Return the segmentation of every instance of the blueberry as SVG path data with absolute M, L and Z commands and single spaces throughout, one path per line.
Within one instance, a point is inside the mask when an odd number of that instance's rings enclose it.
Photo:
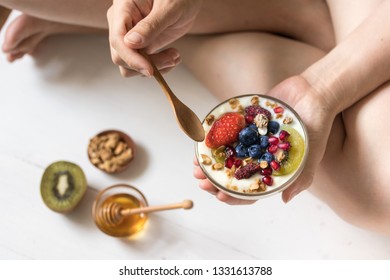
M 248 147 L 254 144 L 259 141 L 259 136 L 257 130 L 256 128 L 256 130 L 249 126 L 240 131 L 239 136 L 239 142 Z
M 267 136 L 260 136 L 260 146 L 262 149 L 266 149 L 268 147 L 269 143 L 269 137 Z
M 256 131 L 258 130 L 257 126 L 255 124 L 251 124 L 247 127 L 251 128 Z
M 267 152 L 265 153 L 261 156 L 260 161 L 266 160 L 264 161 L 267 161 L 270 165 L 271 161 L 275 160 L 274 159 L 274 157 L 271 153 Z
M 268 131 L 273 134 L 275 135 L 279 131 L 280 125 L 278 122 L 274 121 L 270 121 L 268 124 Z
M 253 158 L 260 158 L 261 154 L 261 146 L 257 144 L 250 146 L 248 149 L 249 156 Z
M 248 149 L 248 148 L 244 146 L 244 145 L 240 143 L 241 144 L 238 144 L 235 148 L 237 155 L 237 157 L 245 158 L 249 156 Z

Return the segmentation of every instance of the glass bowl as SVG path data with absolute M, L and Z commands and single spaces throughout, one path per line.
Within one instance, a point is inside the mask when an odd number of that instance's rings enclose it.
M 110 207 L 114 204 L 122 209 L 147 207 L 148 203 L 146 198 L 140 190 L 130 185 L 124 184 L 117 184 L 100 191 L 95 199 L 92 210 L 93 219 L 97 227 L 103 232 L 111 236 L 118 237 L 128 237 L 132 236 L 143 229 L 149 217 L 145 213 L 135 214 L 128 216 L 123 216 L 119 222 L 115 223 L 110 222 L 105 215 L 109 212 Z
M 273 97 L 264 95 L 251 94 L 231 98 L 219 104 L 208 113 L 202 123 L 205 130 L 206 137 L 204 141 L 195 143 L 195 153 L 201 169 L 215 187 L 233 197 L 246 200 L 256 200 L 283 191 L 295 181 L 302 171 L 306 162 L 308 151 L 308 136 L 306 128 L 298 114 L 286 103 Z M 223 147 L 217 147 L 219 142 L 212 139 L 208 134 L 218 119 L 225 114 L 233 112 L 239 124 L 234 124 L 232 129 L 236 129 L 236 139 Z M 258 140 L 251 145 L 247 144 L 253 142 L 255 138 L 248 137 L 252 132 L 243 136 L 241 130 L 250 127 L 257 132 Z M 227 134 L 221 128 L 213 128 L 213 136 L 218 133 Z M 227 163 L 227 159 L 231 154 L 232 147 L 236 155 L 232 156 L 233 160 Z M 265 136 L 270 142 L 272 137 L 272 145 L 269 141 L 266 148 Z M 206 141 L 217 146 L 208 147 Z M 246 154 L 251 146 L 251 156 Z M 257 106 L 267 110 L 258 111 Z M 260 143 L 260 137 L 264 138 L 263 144 Z M 238 136 L 237 126 L 241 126 Z M 262 145 L 253 149 L 252 145 Z M 266 156 L 262 157 L 264 153 L 272 154 Z M 240 150 L 241 154 L 237 154 L 236 150 Z M 254 174 L 248 178 L 241 178 L 249 176 L 249 174 Z M 276 133 L 276 128 L 279 123 L 279 128 Z M 272 175 L 268 175 L 271 168 Z M 226 146 L 231 147 L 227 151 Z M 283 129 L 286 132 L 280 133 Z M 222 121 L 217 125 L 220 126 Z M 240 143 L 241 147 L 237 148 Z M 276 147 L 270 148 L 271 145 Z

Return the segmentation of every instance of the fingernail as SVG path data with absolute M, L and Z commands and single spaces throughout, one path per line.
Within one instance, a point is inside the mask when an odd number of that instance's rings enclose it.
M 182 61 L 182 59 L 179 55 L 179 57 L 175 59 L 175 65 L 177 65 L 181 63 Z
M 176 52 L 173 56 L 173 59 L 176 60 L 180 57 L 180 53 Z
M 125 40 L 130 43 L 133 44 L 142 44 L 144 40 L 143 41 L 143 37 L 140 34 L 136 32 L 133 32 L 125 36 Z
M 141 69 L 139 72 L 143 75 L 147 77 L 151 77 L 152 76 L 150 72 L 146 69 Z
M 166 61 L 163 63 L 162 64 L 160 67 L 160 69 L 170 68 L 175 66 L 176 65 L 175 61 L 168 60 L 170 61 Z
M 6 45 L 3 45 L 2 50 L 4 53 L 9 53 L 11 49 L 12 48 Z

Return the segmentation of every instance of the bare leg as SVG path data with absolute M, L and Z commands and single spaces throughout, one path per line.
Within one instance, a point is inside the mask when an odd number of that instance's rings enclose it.
M 330 19 L 329 12 L 325 3 L 321 0 L 280 0 L 276 2 L 266 0 L 241 0 L 238 4 L 237 0 L 214 0 L 205 2 L 192 30 L 193 33 L 218 33 L 238 31 L 264 31 L 281 34 L 285 36 L 296 38 L 302 41 L 318 47 L 324 50 L 329 50 L 334 44 L 333 28 Z M 107 28 L 106 12 L 113 0 L 87 0 L 83 1 L 73 0 L 64 1 L 56 0 L 0 0 L 0 5 L 23 12 L 34 17 L 62 23 L 100 28 Z
M 223 100 L 233 96 L 241 94 L 260 93 L 265 93 L 278 83 L 291 76 L 300 73 L 309 65 L 324 55 L 324 52 L 316 48 L 294 40 L 266 33 L 252 32 L 246 32 L 244 33 L 236 33 L 221 35 L 199 36 L 194 35 L 178 41 L 175 45 L 182 53 L 183 61 L 199 80 L 203 82 L 216 96 Z
M 212 1 L 206 1 L 192 31 L 194 33 L 216 33 L 249 30 L 259 30 L 278 33 L 293 37 L 326 50 L 331 48 L 334 43 L 333 32 L 327 7 L 323 1 L 301 0 L 281 0 L 276 5 L 266 0 L 242 0 L 238 6 L 236 0 L 216 0 Z M 23 16 L 19 18 L 10 26 L 3 49 L 8 55 L 8 59 L 12 61 L 23 56 L 24 54 L 33 52 L 39 42 L 49 35 L 57 33 L 83 33 L 96 32 L 96 30 L 77 26 L 83 26 L 106 29 L 106 11 L 112 2 L 108 0 L 88 1 L 28 0 L 13 1 L 9 0 L 0 0 L 0 4 L 10 8 L 20 10 L 31 16 Z M 69 26 L 60 23 L 70 24 Z
M 387 122 L 390 115 L 387 109 L 387 105 L 390 101 L 390 83 L 388 82 L 344 112 L 343 117 L 339 116 L 334 125 L 325 156 L 319 170 L 316 174 L 315 182 L 310 190 L 328 204 L 345 220 L 358 226 L 390 235 L 390 191 L 388 187 L 389 162 L 390 150 L 383 146 L 390 141 L 390 135 Z
M 390 150 L 383 146 L 390 142 L 390 135 L 387 124 L 390 114 L 387 108 L 390 101 L 390 82 L 388 82 L 335 118 L 325 155 L 316 174 L 311 191 L 323 200 L 338 214 L 348 222 L 361 227 L 390 235 L 390 193 L 386 176 L 389 172 Z M 263 92 L 285 78 L 298 73 L 325 54 L 312 46 L 277 37 L 260 33 L 238 33 L 233 35 L 194 38 L 180 42 L 182 48 L 187 48 L 183 53 L 184 61 L 200 80 L 222 99 L 242 93 Z M 362 2 L 361 9 L 357 9 L 355 13 L 348 13 L 348 18 L 343 7 L 349 0 L 342 1 L 334 0 L 331 5 L 338 41 L 343 38 L 360 23 L 369 12 L 365 7 L 373 5 L 372 1 Z M 195 169 L 195 176 L 200 179 L 200 187 L 207 190 L 212 190 L 200 169 Z M 228 196 L 218 193 L 217 198 L 225 202 L 229 201 Z
M 97 28 L 107 28 L 106 11 L 112 5 L 112 0 L 97 0 L 99 1 L 89 0 L 84 1 L 72 0 L 63 1 L 57 0 L 0 0 L 0 5 L 12 9 L 14 9 L 35 17 L 52 21 L 76 25 L 87 26 Z
M 324 50 L 330 50 L 334 45 L 334 40 L 333 27 L 330 18 L 328 8 L 324 0 L 281 0 L 275 1 L 261 0 L 222 0 L 215 0 L 211 1 L 204 1 L 204 5 L 191 32 L 196 33 L 220 33 L 250 31 L 260 31 L 273 33 L 293 38 Z
M 336 147 L 329 147 L 322 164 L 322 172 L 319 172 L 313 190 L 315 194 L 325 201 L 346 220 L 356 225 L 390 235 L 390 191 L 388 184 L 390 149 L 380 146 L 390 141 L 390 134 L 387 122 L 390 117 L 390 113 L 387 108 L 390 101 L 390 80 L 386 83 L 345 111 L 342 118 L 343 127 L 334 128 L 335 132 L 331 141 L 338 143 Z M 334 22 L 336 35 L 338 41 L 343 39 L 369 15 L 371 11 L 380 1 L 354 1 L 352 6 L 350 1 L 346 0 L 328 1 Z M 347 14 L 345 8 L 349 9 Z
M 7 54 L 7 59 L 11 62 L 22 57 L 26 54 L 33 54 L 36 49 L 45 38 L 53 34 L 63 34 L 67 33 L 78 34 L 106 33 L 106 31 L 102 29 L 97 29 L 88 27 L 78 26 L 54 22 L 40 19 L 24 14 L 22 14 L 15 19 L 9 26 L 6 31 L 5 40 L 2 47 L 4 52 Z
M 7 55 L 7 59 L 11 62 L 22 57 L 26 54 L 32 54 L 42 40 L 53 34 L 74 33 L 80 34 L 93 33 L 103 33 L 107 26 L 106 14 L 107 10 L 113 2 L 108 0 L 88 1 L 78 1 L 74 0 L 66 1 L 44 0 L 22 0 L 18 1 L 4 0 L 0 0 L 0 5 L 11 9 L 15 9 L 27 13 L 20 16 L 12 22 L 7 30 L 5 40 L 2 49 Z
M 275 4 L 266 0 L 242 0 L 238 6 L 236 0 L 216 0 L 212 1 L 206 1 L 193 27 L 192 33 L 200 33 L 204 34 L 251 30 L 279 33 L 289 37 L 293 37 L 324 50 L 330 49 L 334 44 L 334 37 L 329 12 L 326 5 L 323 1 L 301 0 L 282 0 Z M 10 28 L 3 48 L 8 54 L 8 59 L 12 61 L 24 55 L 33 51 L 40 41 L 50 34 L 61 33 L 80 33 L 95 32 L 95 30 L 78 27 L 82 26 L 107 29 L 106 12 L 112 2 L 108 0 L 93 1 L 89 0 L 80 2 L 75 0 L 66 1 L 44 0 L 22 0 L 18 1 L 0 0 L 0 4 L 12 9 L 17 9 L 33 17 L 24 16 L 15 21 Z M 70 26 L 58 24 L 60 23 L 70 24 Z M 44 23 L 43 18 L 49 21 Z

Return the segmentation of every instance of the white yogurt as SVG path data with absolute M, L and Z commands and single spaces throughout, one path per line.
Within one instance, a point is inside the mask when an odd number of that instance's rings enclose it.
M 293 172 L 289 174 L 280 176 L 275 176 L 271 175 L 273 182 L 272 186 L 267 186 L 266 191 L 257 191 L 253 192 L 249 188 L 251 184 L 259 180 L 263 177 L 259 172 L 247 179 L 242 179 L 238 180 L 234 176 L 228 175 L 230 169 L 225 167 L 221 170 L 213 170 L 212 166 L 215 162 L 210 148 L 206 146 L 205 141 L 196 143 L 196 153 L 202 169 L 206 175 L 215 186 L 221 190 L 226 192 L 233 196 L 244 199 L 257 199 L 262 196 L 264 196 L 281 191 L 286 188 L 295 180 L 302 170 L 306 158 L 307 150 L 307 134 L 302 122 L 293 109 L 284 103 L 271 97 L 260 95 L 245 95 L 230 99 L 222 103 L 212 110 L 206 117 L 213 115 L 216 120 L 225 113 L 230 112 L 239 112 L 251 105 L 251 101 L 253 97 L 258 97 L 259 105 L 270 112 L 272 116 L 271 120 L 279 122 L 280 126 L 285 125 L 283 122 L 287 117 L 292 118 L 292 122 L 287 125 L 295 129 L 302 137 L 305 143 L 305 153 L 299 167 Z M 283 114 L 277 116 L 272 107 L 274 104 L 283 108 L 284 110 Z M 211 165 L 202 164 L 201 154 L 208 156 L 212 161 Z M 209 125 L 204 120 L 203 127 L 207 136 L 213 124 Z M 239 100 L 239 106 L 233 107 L 229 101 L 235 100 Z M 281 129 L 275 136 L 278 137 Z

